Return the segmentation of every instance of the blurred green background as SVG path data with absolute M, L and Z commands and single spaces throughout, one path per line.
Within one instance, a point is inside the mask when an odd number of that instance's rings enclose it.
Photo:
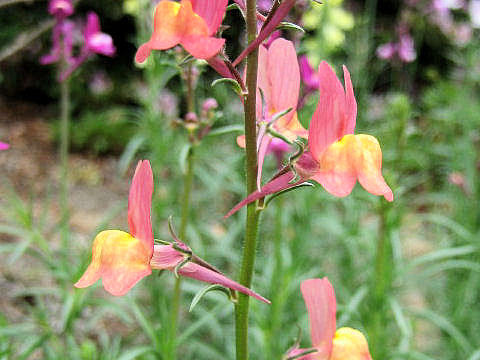
M 324 1 L 324 5 L 298 0 L 289 20 L 304 27 L 305 33 L 284 30 L 282 35 L 294 41 L 299 54 L 306 54 L 314 65 L 325 59 L 339 72 L 345 63 L 352 75 L 358 105 L 357 132 L 375 135 L 383 149 L 383 174 L 396 195 L 393 204 L 366 193 L 359 185 L 346 199 L 333 198 L 319 186 L 294 191 L 273 201 L 262 215 L 253 289 L 272 300 L 273 306 L 251 301 L 251 351 L 253 359 L 281 359 L 302 329 L 301 345 L 310 346 L 308 323 L 299 283 L 307 278 L 328 276 L 335 287 L 338 305 L 337 323 L 357 328 L 366 334 L 374 359 L 480 359 L 480 203 L 480 40 L 478 0 Z M 0 2 L 0 140 L 10 143 L 11 149 L 0 154 L 0 293 L 0 359 L 163 359 L 167 345 L 173 277 L 170 273 L 143 279 L 126 297 L 113 298 L 98 285 L 82 291 L 72 288 L 90 261 L 92 240 L 99 230 L 116 228 L 127 231 L 126 209 L 129 184 L 137 158 L 150 159 L 155 174 L 154 237 L 171 241 L 165 222 L 170 214 L 179 224 L 187 141 L 187 133 L 178 122 L 187 112 L 178 51 L 155 52 L 144 67 L 135 66 L 133 59 L 137 46 L 150 37 L 154 3 L 146 0 L 104 1 L 79 0 L 74 17 L 80 19 L 91 9 L 100 15 L 102 30 L 112 35 L 118 53 L 113 58 L 95 56 L 71 77 L 72 108 L 70 174 L 70 223 L 68 248 L 61 247 L 57 199 L 59 175 L 56 149 L 59 136 L 58 86 L 54 66 L 41 66 L 38 60 L 51 46 L 47 1 Z M 244 154 L 235 144 L 236 131 L 214 136 L 214 131 L 195 147 L 195 165 L 191 215 L 185 241 L 202 257 L 235 279 L 239 269 L 243 235 L 244 211 L 225 221 L 222 216 L 244 196 Z M 179 353 L 182 359 L 234 359 L 233 307 L 223 296 L 210 293 L 189 313 L 189 303 L 203 285 L 186 279 L 180 316 Z M 218 76 L 203 62 L 197 61 L 196 106 L 211 96 L 217 100 L 214 129 L 242 124 L 241 102 L 226 84 L 210 86 Z M 228 55 L 234 58 L 243 48 L 244 26 L 239 12 L 231 9 L 224 20 Z M 319 96 L 309 96 L 298 117 L 307 127 Z M 411 59 L 405 61 L 398 50 L 406 35 L 414 42 L 408 50 Z M 267 178 L 275 173 L 275 160 L 269 157 L 264 172 Z M 386 58 L 380 49 L 390 43 L 398 52 Z M 25 44 L 25 39 L 42 27 L 37 36 Z

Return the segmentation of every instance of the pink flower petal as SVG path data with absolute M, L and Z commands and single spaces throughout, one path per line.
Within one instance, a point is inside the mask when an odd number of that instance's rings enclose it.
M 311 279 L 303 281 L 301 285 L 301 290 L 307 309 L 309 316 L 312 344 L 319 351 L 314 358 L 320 359 L 328 359 L 332 351 L 333 340 L 336 328 L 336 302 L 334 290 L 331 284 L 326 277 L 321 279 Z
M 228 0 L 191 0 L 192 5 L 194 12 L 204 19 L 208 27 L 209 31 L 209 35 L 215 34 L 223 19 L 225 13 Z
M 97 14 L 93 12 L 89 12 L 87 15 L 87 23 L 85 29 L 85 38 L 88 38 L 87 39 L 93 35 L 101 31 L 99 18 Z
M 303 55 L 298 60 L 299 64 L 302 82 L 306 85 L 306 92 L 310 92 L 319 89 L 319 81 L 318 74 L 314 70 L 309 61 L 307 55 Z
M 0 151 L 9 149 L 10 145 L 6 143 L 2 142 L 0 142 Z
M 357 109 L 357 105 L 354 93 L 349 71 L 345 65 L 343 65 L 344 78 L 345 86 L 345 107 L 346 105 L 345 116 L 346 116 L 344 130 L 346 134 L 353 134 L 356 124 Z
M 353 132 L 354 124 L 352 129 L 352 119 L 347 116 L 346 107 L 346 96 L 343 88 L 335 73 L 328 63 L 324 61 L 319 65 L 320 97 L 318 105 L 312 119 L 309 130 L 309 148 L 315 158 L 319 160 L 323 151 L 331 144 L 340 139 L 349 131 Z M 353 107 L 350 99 L 349 116 L 353 111 Z
M 153 236 L 150 210 L 151 212 L 151 203 L 153 191 L 153 175 L 149 160 L 138 161 L 138 163 L 132 182 L 129 195 L 128 214 L 128 220 L 130 232 L 132 236 L 140 240 L 148 251 L 151 258 L 153 251 Z
M 261 180 L 264 161 L 267 152 L 269 147 L 269 145 L 272 139 L 268 134 L 264 134 L 261 139 L 260 144 L 258 148 L 258 161 L 257 182 L 257 187 L 259 191 L 261 188 Z
M 280 112 L 292 108 L 292 110 L 284 116 L 284 121 L 288 122 L 292 117 L 295 112 L 297 105 L 300 86 L 300 72 L 295 49 L 292 42 L 281 38 L 278 38 L 273 42 L 268 50 L 268 79 L 271 86 L 271 95 L 269 107 L 272 112 Z
M 185 49 L 193 56 L 199 59 L 209 59 L 217 55 L 225 43 L 225 39 L 212 37 L 205 37 L 191 36 L 182 38 L 181 43 Z
M 184 266 L 180 268 L 179 273 L 180 275 L 192 278 L 201 281 L 213 284 L 218 284 L 253 297 L 270 305 L 270 301 L 249 289 L 230 279 L 223 275 L 213 271 L 200 265 L 195 263 L 189 262 Z

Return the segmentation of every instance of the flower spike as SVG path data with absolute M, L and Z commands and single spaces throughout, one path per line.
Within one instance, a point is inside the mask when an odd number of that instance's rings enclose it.
M 220 51 L 224 44 L 225 40 L 213 36 L 220 25 L 226 10 L 227 0 L 183 0 L 179 3 L 174 1 L 166 0 L 161 0 L 156 7 L 154 15 L 154 29 L 150 40 L 146 43 L 140 46 L 135 57 L 136 62 L 143 63 L 150 54 L 151 50 L 165 50 L 180 44 L 193 56 L 200 59 L 208 59 L 213 57 Z

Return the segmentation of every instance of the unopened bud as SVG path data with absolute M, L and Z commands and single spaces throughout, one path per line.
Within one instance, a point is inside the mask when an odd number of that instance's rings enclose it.
M 217 108 L 218 106 L 218 105 L 217 101 L 213 98 L 208 98 L 203 102 L 202 106 L 202 110 L 206 113 L 209 112 L 209 111 Z

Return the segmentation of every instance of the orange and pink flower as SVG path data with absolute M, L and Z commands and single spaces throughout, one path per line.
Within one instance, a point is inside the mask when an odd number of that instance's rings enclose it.
M 288 358 L 298 356 L 305 352 L 314 351 L 296 359 L 301 360 L 372 360 L 365 337 L 360 331 L 347 327 L 336 329 L 336 300 L 333 287 L 326 277 L 321 279 L 311 279 L 303 281 L 301 285 L 301 291 L 307 308 L 309 319 L 312 348 L 302 349 L 297 346 L 289 350 L 286 356 Z
M 135 59 L 139 63 L 144 62 L 150 54 L 152 50 L 165 50 L 180 44 L 193 56 L 200 59 L 209 59 L 216 55 L 221 49 L 225 43 L 225 39 L 213 37 L 221 23 L 226 10 L 228 0 L 183 0 L 179 3 L 174 1 L 163 0 L 158 3 L 155 9 L 154 18 L 154 27 L 152 35 L 149 41 L 139 47 Z
M 100 232 L 95 238 L 92 249 L 92 260 L 82 277 L 75 283 L 75 287 L 80 288 L 88 287 L 101 278 L 106 291 L 116 296 L 124 295 L 139 281 L 144 277 L 151 274 L 152 269 L 164 269 L 179 272 L 177 274 L 213 284 L 218 284 L 256 298 L 266 303 L 270 303 L 269 301 L 251 290 L 235 282 L 209 266 L 201 259 L 189 261 L 187 255 L 192 253 L 190 248 L 181 242 L 168 245 L 154 245 L 154 240 L 151 221 L 151 202 L 153 191 L 153 175 L 149 161 L 145 160 L 138 163 L 132 182 L 129 195 L 128 212 L 128 221 L 130 233 L 118 230 L 109 230 Z

